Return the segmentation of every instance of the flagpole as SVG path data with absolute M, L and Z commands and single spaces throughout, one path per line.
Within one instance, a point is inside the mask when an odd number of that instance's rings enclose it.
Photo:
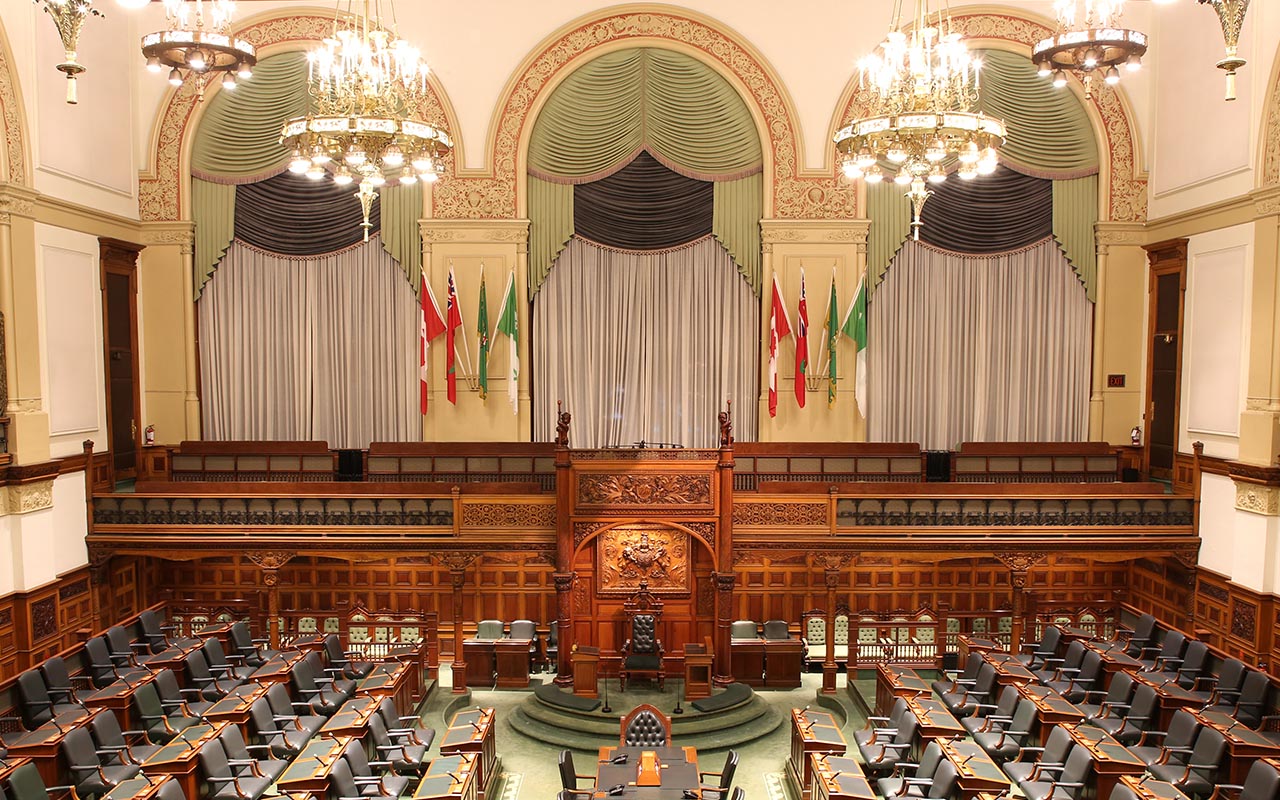
M 465 359 L 461 358 L 457 351 L 457 345 L 455 341 L 455 357 L 465 365 L 471 364 L 471 356 L 466 335 L 467 329 L 465 322 L 462 315 L 462 306 L 460 297 L 457 304 L 460 324 L 459 329 L 461 333 L 463 348 L 465 355 Z M 475 374 L 475 372 L 462 375 L 470 383 Z M 481 265 L 481 273 L 483 276 L 483 262 Z
M 824 353 L 825 358 L 818 370 L 819 374 L 826 372 L 830 361 L 830 349 L 826 346 L 829 330 L 825 320 L 830 319 L 832 311 L 831 297 L 831 293 L 828 293 L 828 300 L 827 313 L 824 322 L 822 337 L 820 343 L 820 352 Z M 834 287 L 836 273 L 836 269 L 833 265 L 832 280 L 832 284 Z M 839 309 L 834 309 L 837 313 Z
M 482 261 L 480 265 L 480 286 L 484 287 L 484 262 Z M 474 374 L 479 378 L 479 372 L 478 353 L 477 355 L 476 369 Z M 468 349 L 468 362 L 470 359 L 469 347 Z M 477 336 L 480 335 L 478 331 Z M 464 339 L 464 346 L 466 344 Z

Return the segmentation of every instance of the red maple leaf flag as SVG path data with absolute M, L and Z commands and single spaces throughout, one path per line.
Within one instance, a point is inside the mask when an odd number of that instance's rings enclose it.
M 446 326 L 424 273 L 421 277 L 420 310 L 420 378 L 421 414 L 426 415 L 428 406 L 428 373 L 430 341 L 445 332 Z
M 769 387 L 768 404 L 769 413 L 771 417 L 776 417 L 777 411 L 777 355 L 778 345 L 782 338 L 791 333 L 788 317 L 782 298 L 776 273 L 773 280 L 772 301 L 770 320 L 770 332 L 768 374 Z
M 799 407 L 804 408 L 806 397 L 806 377 L 808 361 L 808 344 L 807 340 L 808 320 L 804 275 L 803 267 L 800 271 L 800 294 L 798 310 L 798 319 L 795 337 L 796 352 L 795 389 L 796 396 Z
M 448 280 L 448 286 L 446 320 L 447 374 L 447 397 L 450 402 L 456 405 L 457 399 L 456 376 L 456 361 L 455 340 L 456 332 L 463 324 L 456 291 L 456 285 L 453 267 L 450 265 Z

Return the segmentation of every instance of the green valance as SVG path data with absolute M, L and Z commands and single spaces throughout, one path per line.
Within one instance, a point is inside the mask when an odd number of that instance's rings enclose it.
M 240 83 L 234 91 L 221 91 L 209 99 L 193 143 L 192 158 L 192 174 L 196 177 L 222 183 L 252 183 L 278 174 L 286 168 L 290 153 L 279 142 L 280 129 L 286 119 L 309 113 L 311 102 L 307 87 L 308 76 L 306 53 L 295 51 L 277 54 L 264 59 L 254 67 L 252 78 Z
M 722 181 L 713 183 L 714 195 L 712 233 L 724 246 L 755 294 L 759 296 L 762 287 L 761 238 L 759 222 L 763 214 L 763 174 L 757 173 L 734 181 Z
M 421 290 L 422 243 L 419 223 L 423 209 L 423 190 L 421 181 L 407 185 L 385 186 L 379 192 L 381 223 L 381 239 L 384 250 L 399 263 L 416 296 Z
M 1083 178 L 1053 181 L 1053 235 L 1080 279 L 1091 302 L 1097 302 L 1097 257 L 1095 227 L 1099 217 L 1098 179 L 1095 174 Z
M 529 267 L 530 296 L 539 290 L 550 271 L 551 267 L 574 233 L 574 185 L 549 182 L 530 175 L 528 179 L 528 211 L 530 220 Z
M 200 296 L 205 285 L 211 277 L 234 237 L 236 186 L 232 184 L 216 183 L 192 177 L 192 217 L 195 224 L 194 282 L 196 300 Z
M 900 186 L 889 182 L 866 185 L 867 215 L 871 222 L 868 233 L 866 274 L 868 292 L 874 291 L 883 278 L 894 257 L 910 235 L 911 205 Z
M 631 162 L 641 149 L 648 149 L 661 163 L 678 173 L 703 180 L 733 180 L 760 171 L 763 153 L 753 119 L 738 93 L 713 69 L 688 55 L 666 50 L 639 48 L 602 55 L 579 68 L 556 88 L 536 120 L 529 147 L 529 169 L 533 175 L 551 182 L 583 183 L 601 179 Z
M 1025 56 L 1001 50 L 987 50 L 979 53 L 983 61 L 979 92 L 979 111 L 1004 120 L 1008 128 L 1007 140 L 1000 150 L 1000 163 L 1024 174 L 1057 180 L 1082 177 L 1098 172 L 1099 154 L 1091 123 L 1084 108 L 1074 93 L 1068 90 L 1055 88 L 1050 80 L 1040 77 L 1035 66 Z

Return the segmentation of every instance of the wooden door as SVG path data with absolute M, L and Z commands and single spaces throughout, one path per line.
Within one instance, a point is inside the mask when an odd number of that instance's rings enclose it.
M 1147 246 L 1149 257 L 1149 311 L 1146 390 L 1147 404 L 1144 416 L 1143 459 L 1144 471 L 1153 478 L 1172 481 L 1178 441 L 1181 376 L 1181 340 L 1186 279 L 1186 239 L 1178 239 Z
M 137 260 L 142 246 L 107 238 L 100 238 L 100 257 L 103 317 L 108 436 L 114 482 L 136 478 L 142 432 L 139 419 L 140 393 L 138 363 L 137 296 Z

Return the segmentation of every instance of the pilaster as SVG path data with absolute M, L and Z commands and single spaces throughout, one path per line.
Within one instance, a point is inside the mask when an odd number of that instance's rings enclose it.
M 43 376 L 41 361 L 41 338 L 35 252 L 34 202 L 37 193 L 27 188 L 10 184 L 0 186 L 0 311 L 3 315 L 7 404 L 4 412 L 9 418 L 9 450 L 16 463 L 33 463 L 47 460 L 50 456 L 48 412 L 42 396 Z
M 1251 302 L 1250 319 L 1245 355 L 1247 362 L 1247 383 L 1245 409 L 1240 415 L 1239 461 L 1257 464 L 1274 464 L 1280 454 L 1280 278 L 1280 187 L 1254 195 L 1255 211 L 1252 281 L 1248 294 Z
M 142 426 L 155 425 L 157 444 L 175 444 L 188 439 L 199 439 L 201 430 L 198 380 L 197 339 L 193 274 L 194 224 L 186 221 L 143 223 L 140 238 L 145 247 L 139 258 L 138 293 L 141 353 Z
M 1094 319 L 1089 426 L 1089 440 L 1128 444 L 1130 429 L 1141 421 L 1143 385 L 1145 381 L 1143 315 L 1135 312 L 1146 306 L 1146 256 L 1140 245 L 1145 241 L 1141 224 L 1100 222 L 1095 227 L 1098 272 Z M 1124 386 L 1108 386 L 1109 375 L 1123 375 Z

